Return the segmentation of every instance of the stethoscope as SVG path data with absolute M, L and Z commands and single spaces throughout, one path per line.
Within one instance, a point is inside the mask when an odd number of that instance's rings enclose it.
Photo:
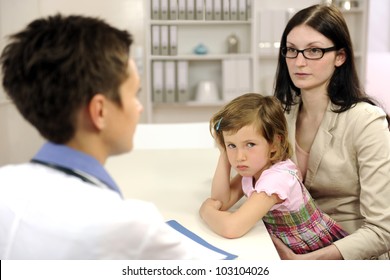
M 78 172 L 80 171 L 75 170 L 48 162 L 35 159 L 33 159 L 29 162 L 40 164 L 53 169 L 60 171 L 64 173 L 78 178 L 85 182 L 99 187 L 104 185 L 106 188 L 108 187 L 97 179 L 84 173 Z

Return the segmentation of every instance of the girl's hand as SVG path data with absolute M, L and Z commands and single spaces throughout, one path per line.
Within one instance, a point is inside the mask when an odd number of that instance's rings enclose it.
M 220 209 L 222 206 L 222 202 L 218 200 L 213 200 L 215 199 L 207 198 L 202 204 L 199 211 L 201 217 L 203 218 L 205 213 L 209 210 L 220 210 Z
M 224 145 L 220 142 L 218 136 L 217 138 L 217 133 L 214 129 L 212 132 L 212 137 L 214 138 L 217 148 L 221 151 L 219 152 L 224 152 L 225 150 L 225 149 Z

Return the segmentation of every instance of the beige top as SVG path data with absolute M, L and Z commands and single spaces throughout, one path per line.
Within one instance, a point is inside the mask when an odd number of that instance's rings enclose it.
M 348 111 L 338 114 L 331 111 L 331 104 L 329 104 L 310 151 L 305 181 L 305 185 L 320 208 L 341 224 L 341 226 L 351 234 L 345 238 L 335 242 L 344 259 L 367 259 L 374 258 L 389 251 L 390 243 L 390 134 L 384 112 L 380 108 L 364 103 L 359 103 Z M 299 106 L 294 106 L 290 113 L 286 115 L 289 128 L 289 136 L 292 147 L 296 147 L 295 134 L 297 117 Z M 292 160 L 297 163 L 296 151 L 295 150 Z
M 298 144 L 298 142 L 296 142 L 295 145 L 295 150 L 297 162 L 297 165 L 301 173 L 301 174 L 304 182 L 306 175 L 307 171 L 307 167 L 309 158 L 309 153 L 308 153 L 301 148 Z

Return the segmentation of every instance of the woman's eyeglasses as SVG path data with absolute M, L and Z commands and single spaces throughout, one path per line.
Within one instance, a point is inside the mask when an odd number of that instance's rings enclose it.
M 281 48 L 281 54 L 286 58 L 296 58 L 300 52 L 301 53 L 302 53 L 305 58 L 311 60 L 317 60 L 322 58 L 326 52 L 337 50 L 335 46 L 327 48 L 309 48 L 301 50 L 296 49 L 291 47 L 285 47 Z

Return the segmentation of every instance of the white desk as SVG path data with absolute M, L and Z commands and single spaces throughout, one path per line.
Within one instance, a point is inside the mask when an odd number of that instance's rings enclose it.
M 277 252 L 262 221 L 257 224 L 252 230 L 242 237 L 237 239 L 227 239 L 220 236 L 211 231 L 199 216 L 198 211 L 201 204 L 210 194 L 211 183 L 219 153 L 216 148 L 204 148 L 202 149 L 185 149 L 135 150 L 127 154 L 110 158 L 105 166 L 120 187 L 125 198 L 136 198 L 153 202 L 159 209 L 166 220 L 174 219 L 214 246 L 233 254 L 238 255 L 238 259 L 261 260 L 272 260 L 279 259 Z

